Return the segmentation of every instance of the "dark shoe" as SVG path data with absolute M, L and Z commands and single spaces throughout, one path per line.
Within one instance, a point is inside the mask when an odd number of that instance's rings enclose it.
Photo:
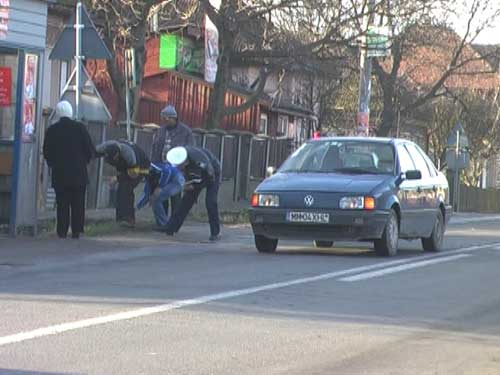
M 67 235 L 59 235 L 58 233 L 58 238 L 61 239 L 66 239 L 67 237 Z
M 167 236 L 172 237 L 174 236 L 174 232 L 170 231 L 171 230 L 166 230 L 165 232 Z
M 165 232 L 166 228 L 161 226 L 155 226 L 153 229 L 153 231 L 158 232 Z
M 73 234 L 72 235 L 72 239 L 79 239 L 80 238 L 80 234 L 79 233 L 75 233 Z
M 220 234 L 218 235 L 212 235 L 209 237 L 209 241 L 214 242 L 220 241 L 221 240 L 221 236 Z

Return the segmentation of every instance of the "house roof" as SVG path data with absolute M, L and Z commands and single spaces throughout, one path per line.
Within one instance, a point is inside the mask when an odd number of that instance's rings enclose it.
M 415 46 L 403 59 L 398 74 L 409 90 L 418 90 L 428 88 L 441 78 L 444 72 L 448 70 L 454 52 L 461 42 L 461 38 L 452 30 L 440 28 L 427 29 L 422 33 L 432 40 L 432 44 Z M 462 55 L 457 62 L 460 66 L 455 73 L 446 79 L 444 86 L 450 89 L 492 89 L 500 87 L 500 77 L 491 66 L 471 45 L 467 44 L 464 48 Z M 382 63 L 385 69 L 389 70 L 391 65 L 387 63 Z

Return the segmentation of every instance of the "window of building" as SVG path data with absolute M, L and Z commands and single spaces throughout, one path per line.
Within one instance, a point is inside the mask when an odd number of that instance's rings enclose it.
M 280 137 L 284 137 L 288 136 L 288 116 L 279 116 L 278 119 L 277 136 Z
M 18 68 L 18 55 L 17 50 L 13 50 L 0 48 L 0 141 L 14 141 L 14 132 L 16 113 L 16 108 Z
M 268 119 L 267 114 L 261 114 L 259 128 L 259 134 L 266 135 L 268 134 Z

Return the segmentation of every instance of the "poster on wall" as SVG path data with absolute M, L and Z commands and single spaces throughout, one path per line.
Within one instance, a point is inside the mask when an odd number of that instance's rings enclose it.
M 0 37 L 1 39 L 5 39 L 7 37 L 8 27 L 9 16 L 10 0 L 0 0 Z
M 219 36 L 218 31 L 216 27 L 207 14 L 205 17 L 205 81 L 212 83 L 214 83 L 216 78 L 217 70 L 217 61 L 219 54 Z M 220 9 L 220 0 L 210 0 L 210 5 L 216 9 Z
M 10 67 L 0 67 L 0 107 L 9 107 L 12 103 L 12 71 Z
M 33 142 L 36 126 L 36 106 L 37 84 L 38 55 L 27 54 L 26 56 L 24 72 L 23 99 L 23 110 L 22 133 L 22 142 Z

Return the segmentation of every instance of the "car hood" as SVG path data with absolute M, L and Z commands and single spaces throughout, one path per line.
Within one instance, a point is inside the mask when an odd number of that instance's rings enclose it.
M 257 189 L 257 191 L 266 192 L 306 191 L 315 192 L 361 193 L 369 193 L 382 183 L 392 178 L 392 176 L 384 175 L 359 175 L 331 173 L 279 173 L 262 182 Z

